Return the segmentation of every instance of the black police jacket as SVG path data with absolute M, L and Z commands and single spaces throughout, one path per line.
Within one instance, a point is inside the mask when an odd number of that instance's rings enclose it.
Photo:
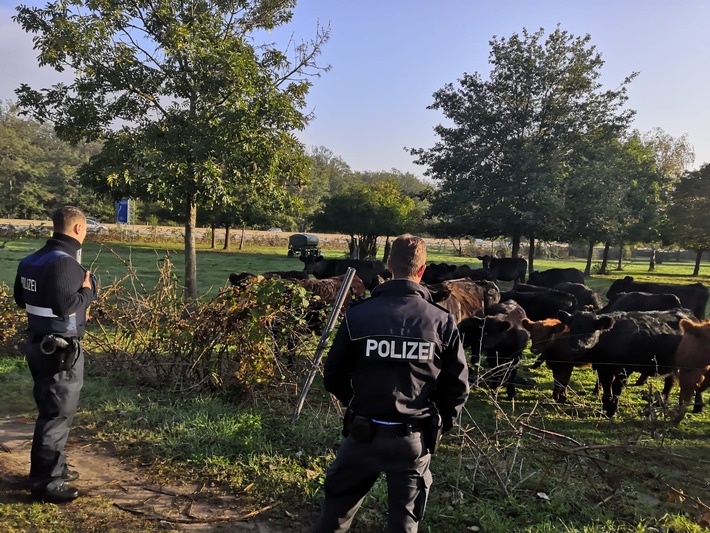
M 403 279 L 394 279 L 376 287 L 370 298 L 349 308 L 338 330 L 324 365 L 324 387 L 357 414 L 378 420 L 394 422 L 415 422 L 429 417 L 430 402 L 435 403 L 442 417 L 445 430 L 450 428 L 466 401 L 469 392 L 467 363 L 454 318 L 444 309 L 432 303 L 428 290 L 415 282 Z
M 69 337 L 83 337 L 86 323 L 86 311 L 89 305 L 96 297 L 96 291 L 82 286 L 86 271 L 75 258 L 82 245 L 75 239 L 60 233 L 54 233 L 53 237 L 38 251 L 24 258 L 19 264 L 14 286 L 14 296 L 16 303 L 27 311 L 28 319 L 28 331 L 31 340 L 39 341 L 45 334 L 57 334 Z

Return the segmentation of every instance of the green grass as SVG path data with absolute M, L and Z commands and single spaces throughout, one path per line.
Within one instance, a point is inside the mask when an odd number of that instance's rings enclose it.
M 528 382 L 513 403 L 497 397 L 490 391 L 474 387 L 462 419 L 461 429 L 448 434 L 432 465 L 434 483 L 421 531 L 441 533 L 465 531 L 502 532 L 579 532 L 600 533 L 649 531 L 700 532 L 700 517 L 707 512 L 697 500 L 707 505 L 710 483 L 710 408 L 700 415 L 689 415 L 680 427 L 670 425 L 665 408 L 651 405 L 648 398 L 662 387 L 660 379 L 651 378 L 645 387 L 627 387 L 621 397 L 618 415 L 611 422 L 601 415 L 599 398 L 592 393 L 595 377 L 589 369 L 574 371 L 567 405 L 556 404 L 551 399 L 552 379 L 547 368 L 531 369 L 533 355 L 526 353 L 520 373 Z M 293 531 L 306 531 L 317 514 L 322 497 L 322 481 L 340 440 L 340 418 L 317 378 L 299 420 L 290 422 L 299 384 L 283 384 L 283 388 L 256 395 L 249 404 L 235 405 L 218 396 L 180 396 L 134 387 L 132 376 L 123 373 L 105 377 L 93 373 L 92 355 L 87 360 L 87 378 L 75 424 L 78 431 L 149 468 L 152 475 L 169 479 L 199 479 L 225 485 L 256 509 L 268 503 L 279 503 L 267 516 L 288 519 Z M 198 279 L 202 292 L 222 285 L 230 272 L 300 269 L 300 261 L 286 257 L 286 248 L 255 247 L 229 253 L 201 250 L 198 256 Z M 31 377 L 22 359 L 0 357 L 0 415 L 33 412 Z M 650 277 L 646 261 L 628 261 L 621 272 L 588 278 L 587 283 L 603 295 L 614 278 L 631 275 L 639 279 L 681 283 L 708 282 L 707 274 L 692 279 L 692 264 L 664 263 Z M 157 278 L 157 265 L 166 254 L 174 261 L 176 276 L 182 277 L 182 254 L 163 246 L 115 244 L 108 245 L 125 261 L 129 259 L 148 288 Z M 4 504 L 0 501 L 0 520 L 9 531 L 23 531 L 28 523 L 58 531 L 71 531 L 71 523 L 47 506 Z M 353 532 L 383 531 L 386 512 L 386 487 L 381 480 L 368 496 L 354 523 Z M 105 282 L 123 276 L 125 266 L 107 247 L 86 243 L 83 263 L 92 265 Z M 8 242 L 0 261 L 0 278 L 11 282 L 19 259 L 39 246 L 43 241 Z M 429 262 L 464 262 L 478 268 L 480 261 L 429 252 Z M 583 261 L 535 261 L 536 269 L 573 266 L 582 269 Z M 333 249 L 327 256 L 341 255 Z

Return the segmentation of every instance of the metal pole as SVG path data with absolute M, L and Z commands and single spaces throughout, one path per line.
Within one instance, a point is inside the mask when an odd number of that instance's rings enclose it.
M 324 330 L 319 341 L 309 373 L 305 381 L 302 386 L 292 417 L 292 421 L 295 421 L 299 416 L 308 393 L 319 367 L 320 362 L 328 342 L 329 337 L 333 330 L 337 319 L 351 284 L 356 271 L 353 267 L 348 267 L 343 281 L 338 293 Z

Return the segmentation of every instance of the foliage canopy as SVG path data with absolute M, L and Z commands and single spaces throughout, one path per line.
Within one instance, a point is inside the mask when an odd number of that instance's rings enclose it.
M 310 76 L 320 74 L 315 60 L 330 32 L 319 28 L 312 42 L 290 46 L 284 52 L 272 44 L 256 42 L 258 36 L 290 21 L 295 0 L 240 1 L 194 0 L 187 2 L 136 0 L 55 0 L 43 8 L 20 6 L 14 19 L 28 32 L 34 32 L 39 64 L 59 70 L 70 69 L 76 73 L 73 83 L 36 91 L 24 83 L 17 91 L 19 107 L 39 120 L 52 122 L 60 138 L 71 141 L 103 139 L 103 150 L 81 172 L 86 182 L 117 197 L 127 196 L 160 201 L 183 211 L 185 223 L 185 296 L 196 297 L 196 263 L 194 233 L 198 205 L 237 207 L 246 198 L 269 206 L 287 201 L 286 184 L 303 180 L 308 163 L 294 131 L 304 127 L 308 118 L 301 110 L 311 84 Z

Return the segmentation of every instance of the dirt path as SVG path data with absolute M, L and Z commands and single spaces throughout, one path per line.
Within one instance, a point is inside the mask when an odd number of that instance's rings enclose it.
M 265 518 L 259 511 L 250 516 L 240 501 L 239 494 L 228 493 L 218 488 L 192 483 L 156 486 L 136 467 L 110 455 L 97 446 L 83 439 L 73 431 L 66 446 L 69 467 L 80 472 L 80 478 L 72 484 L 82 491 L 82 497 L 68 504 L 60 506 L 61 512 L 82 523 L 74 531 L 93 531 L 103 527 L 112 531 L 163 530 L 188 531 L 226 531 L 266 533 L 281 533 L 293 530 Z M 34 419 L 17 417 L 0 418 L 0 504 L 23 505 L 32 503 L 27 480 Z M 265 505 L 260 511 L 267 511 L 269 506 Z

